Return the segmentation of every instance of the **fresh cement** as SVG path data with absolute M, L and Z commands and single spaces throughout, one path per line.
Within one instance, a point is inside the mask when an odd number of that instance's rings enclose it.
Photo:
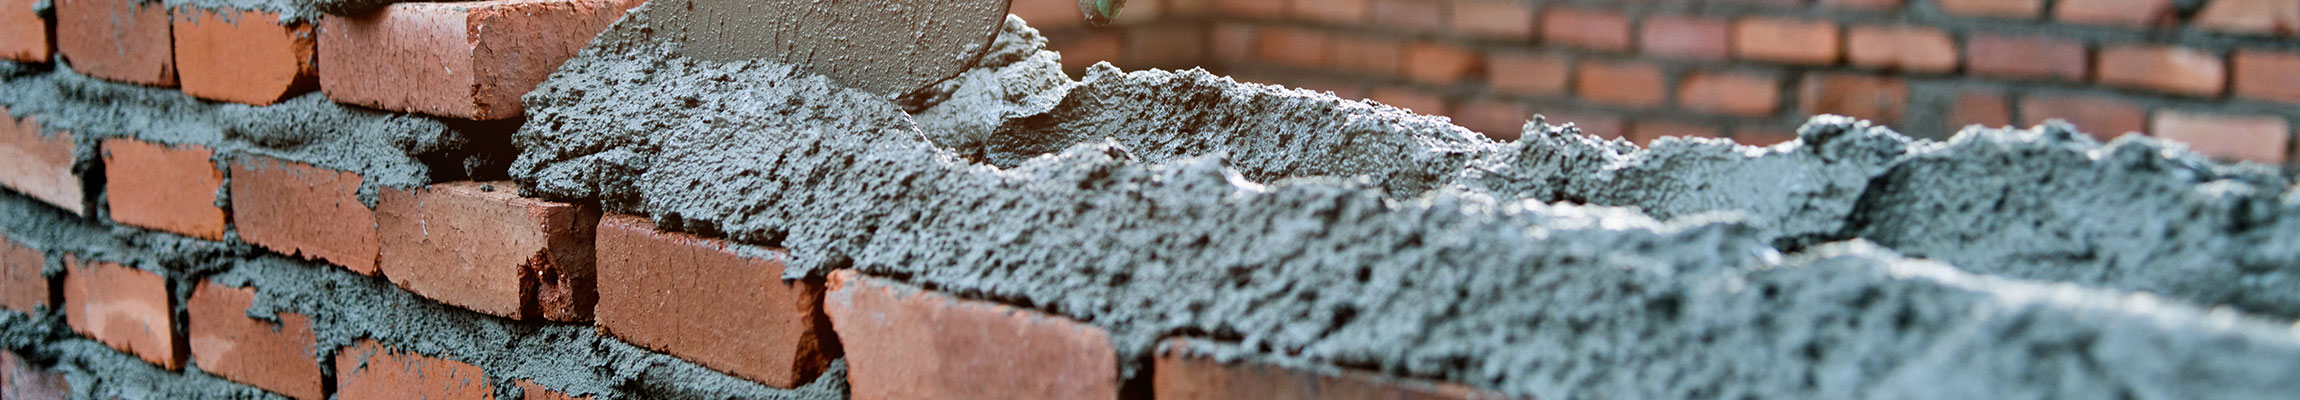
M 514 139 L 523 152 L 511 170 L 528 194 L 650 216 L 663 226 L 791 250 L 789 279 L 816 277 L 831 268 L 853 268 L 951 294 L 1035 308 L 1109 329 L 1132 377 L 1160 338 L 1183 336 L 1230 344 L 1225 357 L 1383 371 L 1548 398 L 1939 397 L 1970 391 L 2076 397 L 2263 398 L 2299 376 L 2300 346 L 2271 294 L 2247 316 L 2203 310 L 2227 302 L 2203 294 L 2274 288 L 2295 264 L 2289 245 L 2239 252 L 2198 251 L 2196 259 L 2257 259 L 2194 267 L 2216 273 L 2178 285 L 2213 289 L 2123 294 L 2164 288 L 2105 278 L 2067 280 L 2094 289 L 1976 275 L 1847 240 L 1943 211 L 1883 205 L 1899 177 L 1931 173 L 1919 161 L 1980 164 L 2001 156 L 1970 149 L 2057 135 L 2066 129 L 1971 130 L 1946 143 L 1916 140 L 1855 120 L 1822 116 L 1800 130 L 1797 142 L 1761 148 L 1714 140 L 1662 140 L 1649 150 L 1535 122 L 1520 143 L 1497 144 L 1436 118 L 1322 94 L 1233 81 L 1196 71 L 1121 71 L 1099 64 L 1078 82 L 1063 76 L 1035 32 L 1013 19 L 979 68 L 895 103 L 783 65 L 753 61 L 719 62 L 679 57 L 676 42 L 650 37 L 652 5 L 636 9 L 526 98 L 532 118 Z M 2162 182 L 2166 190 L 2243 194 L 2283 207 L 2238 207 L 2241 223 L 2203 230 L 2188 243 L 2262 243 L 2294 230 L 2289 181 L 2264 169 L 2214 166 L 2157 143 L 2131 140 L 2127 151 L 2215 172 Z M 2129 186 L 2062 187 L 2071 208 L 2130 202 Z M 1955 263 L 1985 273 L 2062 268 L 1984 256 Z M 1879 238 L 1879 242 L 1993 240 L 1990 246 L 2022 247 L 2027 237 L 1909 234 L 1926 239 Z M 2193 224 L 2192 215 L 2129 211 L 2117 216 L 2142 227 Z M 1902 197 L 1950 201 L 1982 188 L 1919 184 Z M 2077 163 L 2050 172 L 2116 174 L 2115 167 Z M 2070 264 L 2093 269 L 2131 268 L 2137 264 Z M 2048 215 L 2037 219 L 2068 225 L 2084 221 Z M 2052 211 L 1994 208 L 2007 215 Z M 2118 153 L 2087 149 L 2087 160 Z

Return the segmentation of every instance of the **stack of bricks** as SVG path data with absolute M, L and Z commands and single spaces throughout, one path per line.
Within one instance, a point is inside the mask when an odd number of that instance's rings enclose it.
M 2292 162 L 2294 120 L 2300 111 L 2300 51 L 2291 44 L 2300 31 L 2300 3 L 2283 0 L 1670 0 L 1634 1 L 1522 0 L 1175 0 L 1130 2 L 1142 14 L 1105 28 L 1039 22 L 1068 16 L 1068 1 L 1017 0 L 1016 11 L 1045 13 L 1036 19 L 1073 72 L 1105 59 L 1126 69 L 1198 65 L 1247 80 L 1332 91 L 1347 98 L 1368 98 L 1428 114 L 1452 116 L 1457 123 L 1502 140 L 1513 139 L 1533 113 L 1576 124 L 1586 132 L 1647 142 L 1661 136 L 1728 137 L 1756 145 L 1783 141 L 1809 114 L 1840 114 L 1872 120 L 1917 137 L 1946 138 L 1967 125 L 2024 126 L 2061 118 L 2102 139 L 2134 132 L 2187 143 L 2204 155 L 2276 165 Z

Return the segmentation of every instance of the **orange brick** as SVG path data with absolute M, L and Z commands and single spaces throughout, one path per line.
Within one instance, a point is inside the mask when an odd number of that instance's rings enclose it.
M 1404 109 L 1426 115 L 1446 115 L 1451 112 L 1445 99 L 1434 93 L 1406 88 L 1396 87 L 1384 87 L 1372 90 L 1368 95 L 1370 99 L 1380 103 Z
M 1566 46 L 1605 51 L 1628 51 L 1631 44 L 1629 20 L 1618 11 L 1599 9 L 1564 7 L 1553 7 L 1543 11 L 1540 20 L 1541 37 L 1545 44 Z
M 1151 380 L 1156 400 L 1281 399 L 1383 400 L 1439 400 L 1506 399 L 1503 395 L 1455 384 L 1393 378 L 1379 374 L 1363 372 L 1307 371 L 1260 363 L 1227 363 L 1207 357 L 1187 355 L 1180 351 L 1168 350 L 1161 353 L 1154 361 L 1155 373 Z
M 2148 45 L 2129 45 L 2106 48 L 2099 55 L 2098 78 L 2101 83 L 2107 85 L 2195 96 L 2217 96 L 2225 90 L 2227 79 L 2227 66 L 2219 56 L 2191 49 L 2174 46 Z
M 2193 24 L 2204 29 L 2232 33 L 2262 35 L 2276 35 L 2293 36 L 2300 33 L 2300 2 L 2288 0 L 2212 0 L 2194 17 Z
M 1408 45 L 1404 67 L 1407 77 L 1416 82 L 1437 85 L 1450 84 L 1479 77 L 1483 74 L 1483 54 L 1475 50 L 1450 44 L 1433 42 L 1421 42 Z
M 480 368 L 466 363 L 389 349 L 373 340 L 363 339 L 340 350 L 334 360 L 338 383 L 337 400 L 388 400 L 401 399 L 464 400 L 493 399 L 493 389 L 490 378 Z
M 2156 25 L 2172 25 L 2177 23 L 2177 17 L 2174 13 L 2173 0 L 2058 0 L 2054 5 L 2053 19 L 2070 23 L 2138 27 L 2146 27 Z
M 1570 111 L 1542 110 L 1536 109 L 1537 113 L 1546 117 L 1545 123 L 1552 125 L 1564 125 L 1570 123 L 1574 125 L 1584 134 L 1608 139 L 1623 137 L 1625 121 L 1620 116 L 1601 113 L 1587 113 Z
M 2157 137 L 2187 143 L 2194 152 L 2218 158 L 2256 162 L 2273 165 L 2283 164 L 2287 158 L 2292 129 L 2288 120 L 2279 116 L 2240 116 L 2178 111 L 2160 110 L 2154 116 L 2150 131 Z
M 397 3 L 375 13 L 354 17 L 327 15 L 321 21 L 319 52 L 321 90 L 334 101 L 384 109 L 466 119 L 489 120 L 512 118 L 522 114 L 521 96 L 534 88 L 598 34 L 640 0 L 491 0 L 453 3 Z
M 1217 9 L 1231 15 L 1258 18 L 1280 18 L 1287 14 L 1289 0 L 1221 0 L 1213 3 Z
M 172 50 L 169 13 L 164 5 L 136 0 L 55 0 L 56 29 L 55 36 L 57 49 L 76 71 L 89 76 L 125 82 L 159 86 L 176 86 L 177 79 Z
M 0 59 L 39 63 L 49 61 L 53 50 L 53 41 L 50 33 L 51 25 L 49 20 L 34 12 L 33 5 L 37 0 L 0 0 Z
M 416 189 L 384 188 L 375 213 L 381 245 L 379 264 L 383 275 L 402 288 L 426 297 L 487 314 L 516 319 L 545 319 L 564 322 L 590 320 L 595 294 L 593 283 L 594 233 L 599 213 L 592 207 L 517 197 L 518 187 L 510 182 L 452 182 Z
M 1351 37 L 1333 41 L 1332 63 L 1333 68 L 1348 72 L 1361 73 L 1376 76 L 1397 76 L 1404 72 L 1406 45 L 1403 41 L 1382 37 Z
M 21 400 L 65 400 L 71 398 L 71 388 L 63 374 L 45 371 L 10 351 L 0 350 L 0 399 Z
M 5 116 L 8 112 L 5 107 L 0 107 L 0 184 L 23 194 L 77 214 L 83 214 L 85 207 L 83 187 L 79 177 L 73 174 L 74 154 L 77 147 L 72 134 L 68 132 L 43 133 L 36 117 L 27 115 L 20 119 Z
M 523 398 L 529 400 L 586 400 L 593 399 L 595 396 L 570 396 L 544 387 L 530 380 L 523 379 L 515 381 L 515 385 L 519 387 L 523 395 Z
M 1975 91 L 1968 91 L 1959 94 L 1950 112 L 1949 119 L 1951 127 L 1958 128 L 1973 125 L 1979 125 L 1987 127 L 2004 127 L 2012 125 L 2011 108 L 2005 96 L 1999 93 Z
M 2233 55 L 2233 90 L 2237 96 L 2290 103 L 2300 103 L 2300 53 L 2256 50 L 2240 50 Z
M 821 283 L 781 280 L 784 269 L 781 257 L 758 258 L 742 255 L 723 241 L 661 231 L 645 218 L 623 215 L 603 217 L 597 230 L 598 290 L 597 319 L 601 329 L 638 346 L 668 354 L 773 387 L 791 388 L 811 382 L 838 356 L 839 345 L 821 308 L 823 289 Z
M 1801 111 L 1805 114 L 1835 114 L 1870 120 L 1886 125 L 1899 125 L 1909 100 L 1908 87 L 1904 82 L 1893 78 L 1873 76 L 1834 74 L 1808 74 L 1803 83 L 1801 95 L 1805 102 Z
M 1730 24 L 1719 19 L 1691 16 L 1654 16 L 1646 19 L 1641 27 L 1640 45 L 1644 53 L 1663 57 L 1708 60 L 1722 60 L 1728 58 L 1730 53 Z
M 2034 18 L 2042 13 L 2044 0 L 1938 0 L 1938 6 L 1947 13 L 1968 16 L 2020 19 Z
M 1119 386 L 1116 353 L 1105 330 L 1089 325 L 1033 311 L 984 302 L 965 300 L 843 270 L 832 273 L 828 284 L 830 292 L 825 308 L 839 336 L 846 342 L 870 344 L 848 347 L 849 383 L 855 400 L 908 399 L 1117 399 Z
M 224 175 L 212 159 L 215 153 L 207 147 L 195 145 L 167 145 L 131 139 L 114 138 L 103 140 L 102 144 L 108 204 L 111 217 L 119 223 L 210 240 L 222 240 L 226 227 L 226 213 L 217 200 L 224 183 Z
M 1548 96 L 1564 94 L 1567 90 L 1571 77 L 1571 64 L 1562 58 L 1539 54 L 1499 52 L 1488 55 L 1486 69 L 1490 87 L 1501 93 L 1519 95 Z
M 1533 39 L 1534 29 L 1534 11 L 1527 2 L 1511 0 L 1485 0 L 1483 1 L 1457 1 L 1452 4 L 1451 14 L 1452 28 L 1456 31 L 1467 35 L 1500 39 L 1517 40 Z
M 279 25 L 277 13 L 243 11 L 226 9 L 221 12 L 188 8 L 175 15 L 173 26 L 177 67 L 180 73 L 184 92 L 199 98 L 259 105 L 271 104 L 317 89 L 314 39 L 310 24 Z
M 1132 28 L 1124 38 L 1124 51 L 1118 59 L 1126 60 L 1128 66 L 1141 66 L 1180 69 L 1200 66 L 1205 60 L 1204 46 L 1207 30 L 1199 26 L 1175 26 L 1168 24 L 1149 24 Z
M 2104 137 L 2109 137 L 2140 131 L 2145 128 L 2146 114 L 2139 106 L 2126 101 L 2095 97 L 2061 96 L 2045 96 L 2029 95 L 2019 100 L 2019 113 L 2025 124 L 2034 125 L 2053 119 L 2063 120 L 2077 127 L 2081 131 Z
M 1434 0 L 1370 0 L 1373 2 L 1371 15 L 1374 25 L 1420 33 L 1438 32 L 1444 23 L 1445 12 L 1441 4 Z
M 1324 32 L 1302 28 L 1267 28 L 1259 30 L 1258 38 L 1255 42 L 1255 52 L 1260 60 L 1280 65 L 1302 68 L 1326 68 L 1330 37 Z
M 257 292 L 251 288 L 236 288 L 203 282 L 198 284 L 186 305 L 186 323 L 192 357 L 202 371 L 294 398 L 306 400 L 325 399 L 324 380 L 319 364 L 313 357 L 316 339 L 307 316 L 293 313 L 277 313 L 277 322 L 254 319 L 248 316 Z
M 106 345 L 134 355 L 148 362 L 170 370 L 179 369 L 183 364 L 185 347 L 182 339 L 174 333 L 175 317 L 168 285 L 162 277 L 152 272 L 106 262 L 88 262 L 67 256 L 65 261 L 68 267 L 63 279 L 63 293 L 67 323 L 77 332 L 89 336 Z
M 1701 112 L 1745 116 L 1762 116 L 1769 115 L 1776 111 L 1780 93 L 1779 78 L 1771 74 L 1737 73 L 1698 73 L 1688 76 L 1681 84 L 1679 90 L 1679 106 L 1686 109 Z
M 0 307 L 27 314 L 35 313 L 40 307 L 49 307 L 50 282 L 42 273 L 48 257 L 41 251 L 18 242 L 0 233 Z
M 1076 2 L 1072 0 L 1013 0 L 1009 8 L 1011 14 L 1026 20 L 1030 26 L 1043 30 L 1055 30 L 1075 28 L 1084 26 L 1086 22 Z
M 1832 22 L 1769 18 L 1747 18 L 1734 22 L 1732 36 L 1732 46 L 1735 54 L 1742 59 L 1791 64 L 1816 65 L 1836 64 L 1841 57 L 1839 28 Z
M 1632 62 L 1609 62 L 1585 61 L 1577 69 L 1574 86 L 1583 99 L 1594 103 L 1633 108 L 1652 108 L 1661 105 L 1667 95 L 1662 72 L 1655 65 Z
M 1216 24 L 1210 29 L 1211 55 L 1215 61 L 1232 62 L 1247 61 L 1255 56 L 1258 45 L 1257 41 L 1260 29 L 1255 26 L 1231 23 Z
M 1112 33 L 1099 33 L 1073 37 L 1068 40 L 1049 43 L 1048 49 L 1060 53 L 1064 71 L 1072 76 L 1083 76 L 1088 67 L 1101 62 L 1119 63 L 1121 54 L 1125 47 L 1122 37 Z
M 1307 20 L 1343 24 L 1361 24 L 1367 22 L 1371 6 L 1371 0 L 1292 0 L 1290 7 L 1293 14 L 1299 18 Z M 1226 0 L 1222 3 L 1228 3 L 1232 1 Z
M 2049 79 L 2068 81 L 2080 81 L 2086 79 L 2089 63 L 2088 50 L 2082 42 L 2041 36 L 2024 37 L 1975 34 L 1968 39 L 1965 51 L 1968 73 L 1975 75 L 2006 78 Z
M 1902 0 L 1819 0 L 1820 6 L 1845 9 L 1876 11 L 1889 10 L 1900 8 L 1902 4 Z
M 1514 104 L 1488 100 L 1479 100 L 1465 103 L 1454 112 L 1454 120 L 1456 124 L 1474 131 L 1479 132 L 1492 139 L 1500 141 L 1516 140 L 1522 136 L 1523 125 L 1530 119 L 1531 114 Z
M 1626 136 L 1630 140 L 1642 146 L 1651 146 L 1652 142 L 1663 137 L 1680 137 L 1684 138 L 1703 137 L 1721 137 L 1719 129 L 1713 126 L 1689 123 L 1659 120 L 1645 120 L 1634 122 Z
M 1958 50 L 1954 41 L 1947 33 L 1935 28 L 1912 26 L 1858 26 L 1849 29 L 1845 49 L 1848 58 L 1852 64 L 1865 68 L 1893 70 L 1921 73 L 1950 73 L 1955 71 L 1958 65 Z
M 313 260 L 321 260 L 370 276 L 377 275 L 378 243 L 373 210 L 356 197 L 363 178 L 358 174 L 258 156 L 238 156 L 229 163 L 231 211 L 237 231 L 243 240 L 272 251 Z

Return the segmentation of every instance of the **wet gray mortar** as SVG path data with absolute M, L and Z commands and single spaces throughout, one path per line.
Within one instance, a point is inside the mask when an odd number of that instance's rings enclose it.
M 2208 313 L 2214 294 L 2279 281 L 2292 269 L 2293 204 L 2286 179 L 2267 169 L 2219 166 L 2142 138 L 2101 145 L 2070 141 L 2064 128 L 1968 131 L 1946 143 L 1915 140 L 1850 119 L 1823 117 L 1800 129 L 1800 141 L 1761 149 L 1712 140 L 1663 140 L 1649 150 L 1535 122 L 1520 143 L 1492 143 L 1440 119 L 1318 93 L 1235 82 L 1198 71 L 1121 71 L 1099 64 L 1080 82 L 1062 78 L 1034 32 L 1013 19 L 986 63 L 945 85 L 891 103 L 779 65 L 689 61 L 653 33 L 643 5 L 526 98 L 532 118 L 514 139 L 523 152 L 512 173 L 532 196 L 600 203 L 613 211 L 652 216 L 665 227 L 790 249 L 792 279 L 816 277 L 829 268 L 853 268 L 956 295 L 1032 307 L 1110 329 L 1131 377 L 1160 337 L 1209 337 L 1231 359 L 1377 370 L 1550 398 L 1793 396 L 1937 397 L 1961 390 L 2077 396 L 2262 397 L 2295 374 L 2290 317 L 2269 306 Z M 2154 177 L 2174 193 L 2163 197 L 2070 196 L 2072 204 L 2153 201 L 2179 209 L 2236 194 L 2259 205 L 2219 234 L 2173 236 L 2161 250 L 2256 264 L 2199 266 L 2236 279 L 2167 286 L 2134 279 L 2079 279 L 2064 283 L 2008 280 L 2047 277 L 2050 267 L 1989 258 L 1958 263 L 1999 277 L 1976 276 L 1855 242 L 1832 243 L 1909 220 L 1972 218 L 2019 211 L 1954 206 L 2007 183 L 1979 179 L 1879 191 L 1933 172 L 1903 161 L 1969 162 L 1987 148 L 2032 145 L 2083 157 L 2036 158 L 2034 167 L 2066 175 L 2121 174 L 2102 154 L 2146 153 L 2180 172 Z M 2049 215 L 2076 236 L 2132 231 L 2118 226 L 2187 223 L 2188 215 L 2137 213 L 2099 222 Z M 1934 232 L 1903 232 L 1884 244 L 1963 240 Z M 1945 205 L 1900 212 L 1886 201 Z M 2197 245 L 2254 238 L 2264 247 Z M 2137 263 L 2094 263 L 2084 268 L 2141 269 Z M 1547 206 L 1552 200 L 1627 207 Z M 2157 289 L 2170 300 L 2122 292 Z M 2124 188 L 2068 187 L 2117 193 Z

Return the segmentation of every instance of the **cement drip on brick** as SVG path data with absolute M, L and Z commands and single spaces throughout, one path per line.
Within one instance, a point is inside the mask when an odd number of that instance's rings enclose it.
M 219 155 L 254 154 L 358 173 L 364 178 L 358 197 L 372 208 L 378 187 L 413 188 L 436 181 L 501 178 L 506 135 L 516 121 L 505 123 L 451 121 L 413 115 L 381 112 L 333 103 L 319 93 L 311 93 L 270 106 L 210 103 L 198 100 L 176 90 L 110 82 L 84 76 L 59 65 L 53 72 L 16 74 L 0 82 L 0 103 L 16 117 L 37 116 L 43 132 L 69 131 L 76 133 L 81 164 L 92 169 L 96 162 L 95 144 L 106 138 L 125 137 L 166 144 L 194 144 L 213 148 Z

